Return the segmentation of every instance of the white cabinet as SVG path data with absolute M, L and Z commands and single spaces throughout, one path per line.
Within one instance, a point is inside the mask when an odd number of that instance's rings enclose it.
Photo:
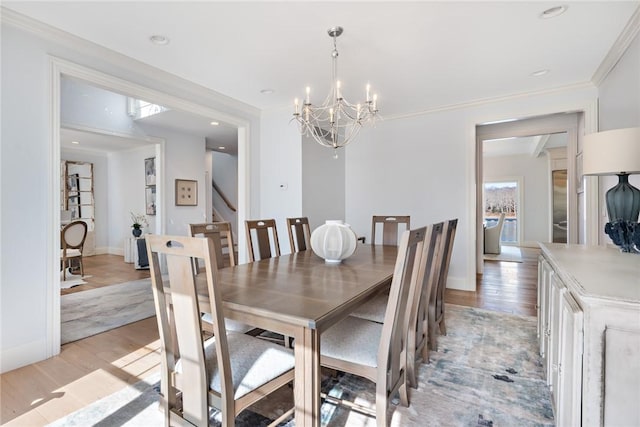
M 539 260 L 538 306 L 538 336 L 554 407 L 557 426 L 640 426 L 640 255 L 619 253 L 617 249 L 561 244 L 541 244 L 542 254 Z

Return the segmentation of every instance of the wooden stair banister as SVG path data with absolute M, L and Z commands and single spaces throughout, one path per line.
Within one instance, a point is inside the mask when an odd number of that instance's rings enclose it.
M 235 212 L 237 211 L 236 207 L 232 204 L 222 191 L 212 179 L 212 184 L 213 188 L 221 197 L 229 209 Z

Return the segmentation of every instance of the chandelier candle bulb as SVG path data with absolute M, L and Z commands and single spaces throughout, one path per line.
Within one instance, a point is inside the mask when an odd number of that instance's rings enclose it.
M 298 115 L 299 113 L 299 103 L 298 98 L 295 98 L 294 102 L 295 108 L 295 115 Z
M 309 105 L 310 105 L 310 88 L 308 85 L 306 88 L 306 98 L 305 103 Z
M 366 102 L 370 102 L 370 84 L 367 84 L 366 87 Z

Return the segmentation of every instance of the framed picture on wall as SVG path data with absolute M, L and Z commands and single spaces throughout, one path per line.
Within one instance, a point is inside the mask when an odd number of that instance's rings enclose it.
M 155 157 L 151 157 L 153 158 L 148 158 L 144 160 L 145 164 L 145 185 L 149 186 L 156 185 L 156 176 Z
M 146 211 L 146 215 L 156 215 L 156 186 L 148 186 L 145 190 L 145 199 Z
M 175 179 L 175 206 L 197 206 L 197 180 L 193 180 Z

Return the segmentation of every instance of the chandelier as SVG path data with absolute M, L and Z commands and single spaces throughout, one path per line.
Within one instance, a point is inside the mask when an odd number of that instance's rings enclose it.
M 297 97 L 294 102 L 294 118 L 299 124 L 301 134 L 312 137 L 318 143 L 323 146 L 334 149 L 334 157 L 337 158 L 337 149 L 346 146 L 355 138 L 364 124 L 373 123 L 377 116 L 377 94 L 371 95 L 370 85 L 366 84 L 366 101 L 362 103 L 352 104 L 342 97 L 341 84 L 337 76 L 337 63 L 338 53 L 335 40 L 343 33 L 343 28 L 338 26 L 331 28 L 327 31 L 329 36 L 333 38 L 331 89 L 324 102 L 320 105 L 314 105 L 311 101 L 311 90 L 309 86 L 306 87 L 306 95 L 301 106 Z

